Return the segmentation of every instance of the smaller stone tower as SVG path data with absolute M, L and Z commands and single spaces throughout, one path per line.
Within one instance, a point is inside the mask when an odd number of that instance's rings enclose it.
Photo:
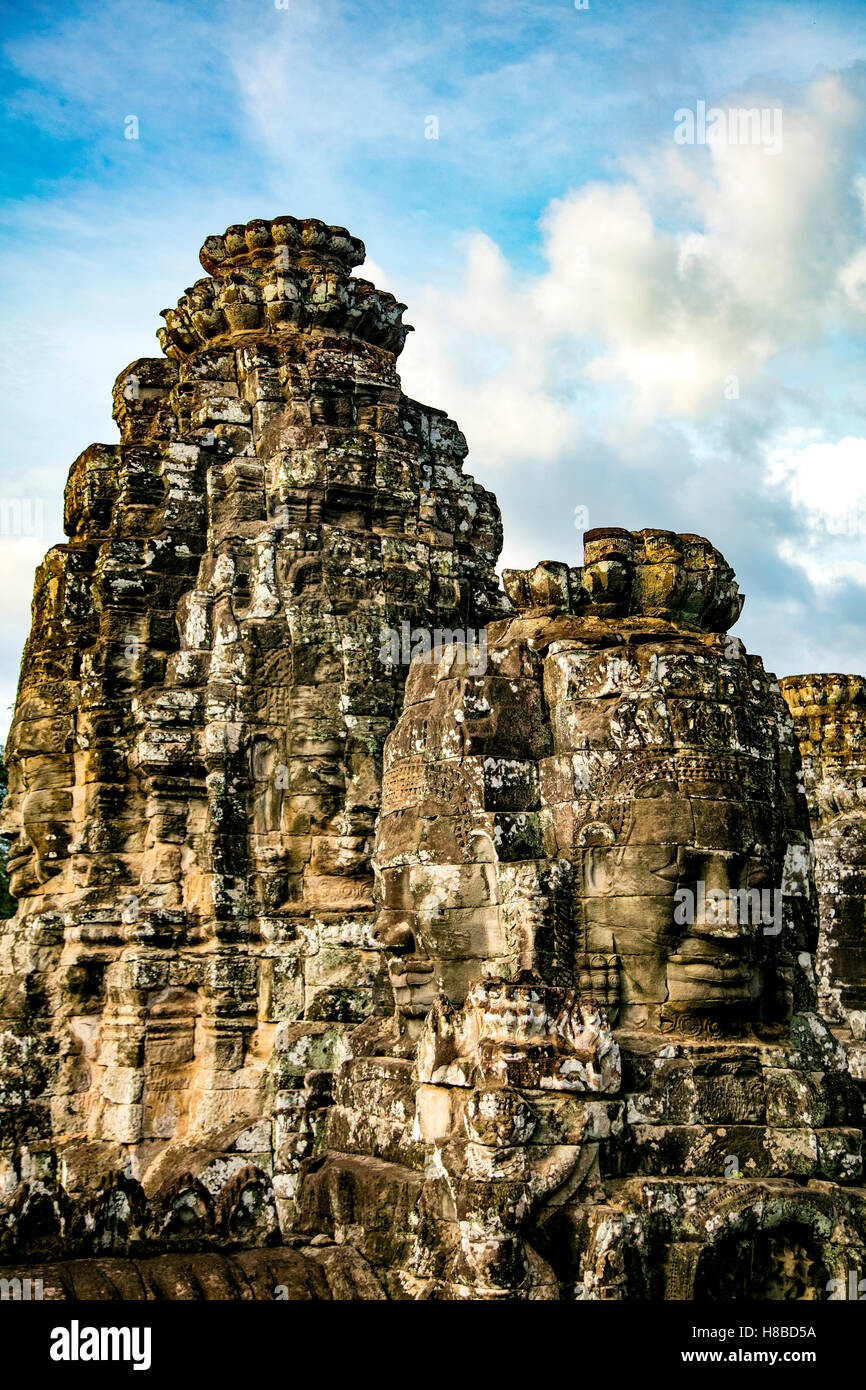
M 779 685 L 793 717 L 802 757 L 803 779 L 814 837 L 817 885 L 820 905 L 820 932 L 817 959 L 818 985 L 822 1011 L 847 1037 L 849 1060 L 853 1073 L 866 1082 L 866 679 L 859 675 L 813 674 L 784 678 Z

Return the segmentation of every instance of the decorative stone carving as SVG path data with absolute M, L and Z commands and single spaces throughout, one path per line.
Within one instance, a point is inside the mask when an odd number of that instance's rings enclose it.
M 622 1102 L 614 1097 L 619 1088 L 619 1050 L 603 1014 L 564 989 L 547 986 L 526 971 L 517 980 L 476 982 L 459 1011 L 440 994 L 430 1008 L 415 1059 L 374 1055 L 382 1040 L 370 1023 L 355 1031 L 356 1055 L 340 1067 L 322 1141 L 325 1156 L 310 1163 L 301 1188 L 300 1229 L 308 1235 L 322 1227 L 339 1241 L 352 1241 L 377 1270 L 391 1296 L 486 1299 L 559 1297 L 559 1280 L 531 1236 L 550 1204 L 578 1190 L 592 1193 L 598 1186 L 598 1141 L 622 1128 Z
M 575 991 L 546 986 L 529 970 L 513 981 L 478 980 L 470 989 L 462 1011 L 455 1011 L 443 994 L 438 996 L 428 1013 L 417 1051 L 417 1077 L 422 1083 L 520 1085 L 566 1091 L 603 1092 L 619 1090 L 619 1052 L 604 1014 L 593 1004 L 579 999 Z
M 164 317 L 163 358 L 133 362 L 114 387 L 120 445 L 93 445 L 73 464 L 65 496 L 68 537 L 41 565 L 8 754 L 9 790 L 2 817 L 17 912 L 0 930 L 0 1262 L 27 1260 L 55 1297 L 573 1299 L 831 1298 L 864 1268 L 863 1109 L 848 1071 L 863 1076 L 863 682 L 853 677 L 798 677 L 779 685 L 728 631 L 743 607 L 732 568 L 705 538 L 656 530 L 587 532 L 582 566 L 549 562 L 494 578 L 501 536 L 495 499 L 461 472 L 466 444 L 451 420 L 402 396 L 395 363 L 407 332 L 400 303 L 351 274 L 364 248 L 343 229 L 286 218 L 232 227 L 201 250 L 206 273 Z M 820 936 L 809 811 L 817 834 Z
M 18 913 L 1 934 L 2 1027 L 16 1080 L 3 1099 L 0 1193 L 39 1173 L 82 1201 L 111 1171 L 128 1171 L 152 1193 L 177 1176 L 252 1159 L 273 1178 L 284 1223 L 289 1218 L 298 1159 L 312 1140 L 304 1076 L 333 1067 L 351 1027 L 391 998 L 373 943 L 372 834 L 380 796 L 382 745 L 398 710 L 407 667 L 382 661 L 383 635 L 400 627 L 475 630 L 502 605 L 494 570 L 502 535 L 495 499 L 461 470 L 467 444 L 452 420 L 403 396 L 395 364 L 406 334 L 401 303 L 350 273 L 364 258 L 363 244 L 340 228 L 282 217 L 238 226 L 206 241 L 201 258 L 207 274 L 164 317 L 163 358 L 139 360 L 122 372 L 113 392 L 121 443 L 90 446 L 72 466 L 66 492 L 67 543 L 50 551 L 36 576 L 33 616 L 8 748 L 9 788 L 2 821 Z
M 439 983 L 454 1004 L 478 976 L 537 968 L 548 983 L 574 983 L 603 998 L 623 1025 L 718 1038 L 753 1026 L 778 1027 L 815 996 L 801 958 L 814 948 L 811 885 L 802 877 L 810 842 L 805 802 L 797 793 L 794 744 L 775 681 L 718 627 L 738 616 L 742 601 L 729 568 L 708 543 L 694 536 L 588 532 L 583 570 L 545 564 L 528 573 L 505 572 L 506 587 L 518 612 L 488 628 L 486 674 L 470 677 L 457 657 L 411 670 L 404 714 L 385 750 L 385 791 L 374 862 L 381 874 L 383 903 L 375 935 L 388 952 L 399 1011 L 411 1038 Z
M 486 629 L 486 671 L 470 673 L 462 651 L 412 664 L 402 715 L 386 744 L 383 800 L 373 856 L 382 898 L 374 935 L 388 959 L 396 1010 L 355 1030 L 322 1137 L 323 1155 L 304 1173 L 301 1226 L 355 1242 L 393 1295 L 486 1298 L 719 1298 L 729 1295 L 728 1252 L 750 1232 L 749 1260 L 735 1274 L 748 1298 L 825 1298 L 842 1260 L 860 1260 L 863 1247 L 861 1117 L 840 1046 L 818 1016 L 814 969 L 817 911 L 808 817 L 793 726 L 775 680 L 725 631 L 743 606 L 730 568 L 706 540 L 660 532 L 589 532 L 582 569 L 548 563 L 504 576 L 514 612 Z M 811 1185 L 833 1206 L 835 1227 L 828 1227 Z M 393 1222 L 374 1214 L 385 1188 Z M 827 1254 L 830 1230 L 839 1235 L 840 1251 Z
M 814 835 L 817 883 L 820 903 L 820 932 L 817 969 L 821 1007 L 826 1017 L 849 1030 L 855 1043 L 866 1040 L 866 681 L 863 677 L 827 674 L 789 677 L 779 683 L 793 718 L 802 756 L 804 785 Z M 852 1061 L 863 1049 L 852 1049 Z

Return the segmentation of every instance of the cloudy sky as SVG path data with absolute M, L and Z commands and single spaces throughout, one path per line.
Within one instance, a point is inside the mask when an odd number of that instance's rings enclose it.
M 820 5 L 613 0 L 401 0 L 95 0 L 85 3 L 6 5 L 3 50 L 2 362 L 6 386 L 0 484 L 0 737 L 6 729 L 28 622 L 33 570 L 46 547 L 62 539 L 62 489 L 70 463 L 93 440 L 115 441 L 109 394 L 115 375 L 136 356 L 157 354 L 158 313 L 201 274 L 196 255 L 205 236 L 254 217 L 316 216 L 363 237 L 370 257 L 361 273 L 406 301 L 414 326 L 401 362 L 406 392 L 452 413 L 468 436 L 471 472 L 498 495 L 506 527 L 505 565 L 526 565 L 547 558 L 579 562 L 585 525 L 655 526 L 707 534 L 734 565 L 748 601 L 736 632 L 780 675 L 813 670 L 864 671 L 866 616 L 866 8 L 856 0 L 823 0 Z

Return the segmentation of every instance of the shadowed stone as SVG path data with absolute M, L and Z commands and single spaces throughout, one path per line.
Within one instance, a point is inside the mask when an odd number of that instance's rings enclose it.
M 793 718 L 802 756 L 804 793 L 807 799 L 814 838 L 815 872 L 820 904 L 820 932 L 816 966 L 822 1013 L 845 1034 L 851 1071 L 859 1081 L 866 1081 L 866 682 L 862 676 L 827 674 L 787 677 L 779 683 Z

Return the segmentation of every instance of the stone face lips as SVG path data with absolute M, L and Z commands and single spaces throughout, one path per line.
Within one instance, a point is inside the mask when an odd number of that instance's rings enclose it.
M 822 1009 L 828 1018 L 851 1029 L 854 1042 L 866 1040 L 866 680 L 860 675 L 821 674 L 789 677 L 779 683 L 793 717 L 802 755 L 804 782 L 815 840 L 816 876 L 820 900 L 821 932 L 817 963 Z M 850 1055 L 853 1068 L 862 1048 L 853 1048 Z M 865 1075 L 861 1062 L 856 1073 Z
M 384 629 L 477 627 L 503 606 L 494 572 L 502 535 L 495 499 L 462 471 L 466 443 L 452 420 L 403 396 L 395 363 L 405 337 L 401 304 L 349 273 L 364 257 L 363 244 L 340 228 L 287 218 L 252 222 L 207 240 L 201 258 L 209 276 L 187 292 L 159 334 L 167 357 L 133 362 L 116 381 L 113 406 L 122 442 L 89 447 L 71 467 L 64 503 L 68 543 L 51 550 L 37 573 L 32 618 L 7 754 L 10 776 L 3 821 L 18 912 L 2 934 L 3 1020 L 8 1038 L 0 1187 L 7 1195 L 34 1178 L 86 1195 L 116 1168 L 153 1190 L 183 1173 L 213 1186 L 214 1163 L 247 1164 L 273 1177 L 282 1211 L 291 1196 L 297 1159 L 309 1141 L 304 1077 L 332 1067 L 346 1030 L 391 997 L 370 937 L 373 915 L 371 852 L 384 739 L 397 715 L 406 669 L 380 660 Z

